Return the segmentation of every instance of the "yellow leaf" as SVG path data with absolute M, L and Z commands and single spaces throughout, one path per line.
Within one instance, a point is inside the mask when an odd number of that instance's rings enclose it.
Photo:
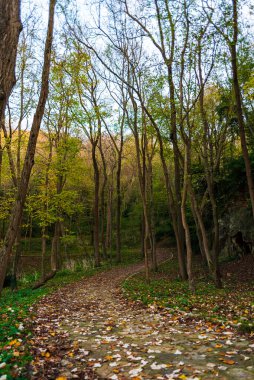
M 61 377 L 58 377 L 54 380 L 68 380 L 67 377 L 63 376 L 59 376 Z
M 222 346 L 222 344 L 217 344 L 216 343 L 215 348 L 221 348 Z
M 48 358 L 51 356 L 49 352 L 46 352 L 45 357 Z
M 109 355 L 107 355 L 107 357 L 106 355 L 104 359 L 108 361 L 113 360 L 113 357 Z
M 16 345 L 18 341 L 17 340 L 17 339 L 13 340 L 8 343 L 9 346 Z
M 178 378 L 184 380 L 188 378 L 183 374 L 178 377 Z
M 73 352 L 69 352 L 68 355 L 69 357 L 73 357 L 74 355 L 74 353 Z

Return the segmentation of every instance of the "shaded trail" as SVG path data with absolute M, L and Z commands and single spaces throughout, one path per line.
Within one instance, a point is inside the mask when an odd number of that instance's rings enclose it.
M 224 328 L 201 321 L 192 320 L 185 315 L 171 314 L 169 309 L 160 311 L 152 307 L 146 308 L 124 299 L 118 286 L 128 275 L 142 269 L 142 263 L 122 268 L 116 268 L 67 286 L 49 296 L 44 297 L 36 307 L 36 317 L 33 322 L 33 331 L 35 336 L 32 342 L 35 359 L 31 366 L 28 377 L 34 379 L 55 379 L 59 377 L 70 379 L 150 379 L 211 379 L 250 380 L 254 378 L 254 344 L 246 338 L 238 335 L 228 327 Z M 161 261 L 165 258 L 166 251 L 161 251 Z

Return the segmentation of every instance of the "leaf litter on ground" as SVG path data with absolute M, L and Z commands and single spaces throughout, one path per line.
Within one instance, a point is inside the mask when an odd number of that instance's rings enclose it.
M 88 280 L 84 280 L 67 286 L 44 298 L 31 310 L 36 316 L 31 322 L 31 328 L 33 332 L 32 347 L 33 360 L 28 369 L 29 379 L 59 378 L 96 379 L 211 379 L 218 378 L 232 380 L 242 378 L 249 380 L 254 379 L 254 346 L 252 338 L 240 334 L 228 323 L 220 323 L 190 316 L 188 311 L 164 307 L 154 304 L 149 307 L 127 298 L 120 290 L 121 282 L 131 273 L 141 267 L 136 265 L 130 267 L 113 269 L 105 273 L 98 274 Z

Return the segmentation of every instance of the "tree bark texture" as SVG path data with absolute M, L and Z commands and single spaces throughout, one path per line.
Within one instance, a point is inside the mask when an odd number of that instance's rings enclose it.
M 22 29 L 22 26 L 20 18 L 20 8 L 21 0 L 0 0 L 0 122 L 2 122 L 4 118 L 5 109 L 10 95 L 16 81 L 15 74 L 15 68 L 19 35 Z
M 100 143 L 99 148 L 101 156 L 102 161 L 103 173 L 103 179 L 101 189 L 101 238 L 102 254 L 103 258 L 107 258 L 107 250 L 105 234 L 105 208 L 106 210 L 105 203 L 105 195 L 108 179 L 106 162 L 102 146 L 101 139 L 100 137 Z
M 100 176 L 96 155 L 96 148 L 97 144 L 93 144 L 92 147 L 92 156 L 94 172 L 94 223 L 93 232 L 94 240 L 93 238 L 94 250 L 94 254 L 95 264 L 96 266 L 100 266 L 100 260 L 99 239 L 99 200 Z
M 116 214 L 116 254 L 117 262 L 121 262 L 122 258 L 121 251 L 121 206 L 122 202 L 121 187 L 121 178 L 122 158 L 122 143 L 121 141 L 121 146 L 118 155 L 117 171 L 116 176 L 116 191 L 117 195 Z
M 194 281 L 192 271 L 192 255 L 193 257 L 192 251 L 191 238 L 189 226 L 187 220 L 186 211 L 186 207 L 188 188 L 189 165 L 189 148 L 186 144 L 185 150 L 184 169 L 184 176 L 183 191 L 181 203 L 181 210 L 182 222 L 185 233 L 185 238 L 187 257 L 187 268 L 189 287 L 190 291 L 194 292 L 195 290 L 194 285 Z

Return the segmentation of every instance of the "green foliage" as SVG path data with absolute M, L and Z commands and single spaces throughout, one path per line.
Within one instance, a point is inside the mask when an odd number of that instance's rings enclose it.
M 252 75 L 246 83 L 245 82 L 244 89 L 245 93 L 248 99 L 253 101 L 254 99 L 254 77 L 252 72 Z
M 64 216 L 68 216 L 69 217 L 78 212 L 82 212 L 83 206 L 79 201 L 79 195 L 77 191 L 71 190 L 63 190 L 59 195 L 56 190 L 54 191 L 50 191 L 48 194 L 42 193 L 27 196 L 26 209 L 28 213 L 33 215 L 33 217 L 38 223 L 40 227 L 45 227 L 49 226 L 58 220 L 63 220 Z M 45 209 L 45 203 L 47 207 Z
M 6 220 L 10 214 L 11 209 L 13 204 L 15 200 L 15 193 L 13 189 L 7 189 L 4 193 L 4 191 L 0 193 L 0 220 Z
M 76 138 L 69 136 L 63 136 L 65 137 L 61 138 L 57 146 L 56 151 L 56 155 L 54 156 L 52 168 L 56 176 L 62 176 L 64 177 L 72 170 L 75 163 L 76 158 L 81 147 L 81 141 Z

